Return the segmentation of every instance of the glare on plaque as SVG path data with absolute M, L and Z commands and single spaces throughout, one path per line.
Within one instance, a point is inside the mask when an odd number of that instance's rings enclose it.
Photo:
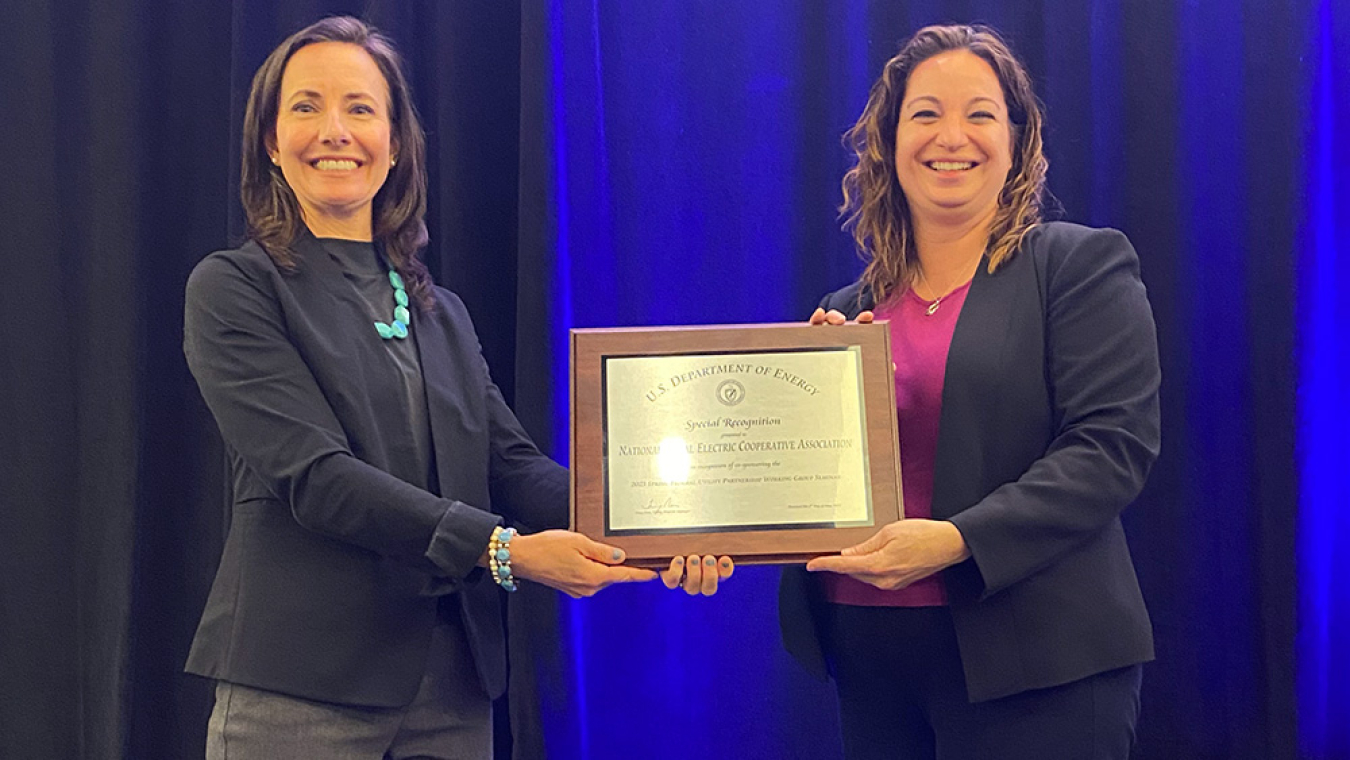
M 661 480 L 668 483 L 679 482 L 687 482 L 690 469 L 690 458 L 684 439 L 676 437 L 662 439 L 657 459 L 658 474 Z

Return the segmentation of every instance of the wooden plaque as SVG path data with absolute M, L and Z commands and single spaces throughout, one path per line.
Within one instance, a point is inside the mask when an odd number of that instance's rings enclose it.
M 664 566 L 677 554 L 731 555 L 738 564 L 798 563 L 854 545 L 903 515 L 893 368 L 887 324 L 815 326 L 790 324 L 572 330 L 571 335 L 571 489 L 572 529 L 624 550 L 633 565 Z

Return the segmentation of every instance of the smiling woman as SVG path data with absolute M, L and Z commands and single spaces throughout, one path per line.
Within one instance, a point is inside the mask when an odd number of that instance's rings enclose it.
M 1040 205 L 1046 170 L 1040 139 L 1041 112 L 1024 69 L 997 34 L 986 28 L 947 26 L 923 28 L 889 61 L 849 139 L 858 160 L 844 178 L 846 220 L 869 263 L 860 282 L 826 296 L 811 322 L 830 324 L 887 317 L 894 351 L 905 516 L 839 556 L 815 558 L 802 571 L 785 571 L 781 608 L 785 642 L 808 667 L 833 677 L 837 686 L 847 758 L 1128 758 L 1139 708 L 1140 664 L 1153 656 L 1151 630 L 1118 515 L 1137 496 L 1159 448 L 1158 357 L 1153 322 L 1134 251 L 1121 233 L 1041 220 Z
M 493 385 L 469 316 L 457 296 L 434 285 L 419 255 L 427 242 L 424 140 L 397 54 L 388 40 L 356 18 L 329 18 L 300 31 L 273 50 L 254 78 L 245 117 L 241 193 L 251 241 L 207 257 L 192 271 L 186 294 L 184 353 L 230 454 L 233 493 L 226 547 L 188 659 L 187 671 L 216 680 L 216 702 L 206 734 L 209 758 L 308 758 L 491 757 L 491 699 L 503 693 L 506 676 L 499 594 L 530 580 L 579 597 L 616 583 L 654 579 L 652 571 L 623 567 L 623 552 L 561 528 L 569 523 L 567 471 L 539 452 Z M 729 560 L 693 557 L 664 575 L 669 587 L 683 578 L 687 593 L 711 594 L 733 569 Z
M 1011 131 L 999 79 L 988 63 L 966 49 L 944 52 L 919 64 L 911 74 L 896 131 L 895 165 L 900 184 L 904 189 L 916 227 L 916 235 L 923 236 L 928 226 L 986 226 L 997 209 L 997 199 L 1011 168 Z
M 254 76 L 246 108 L 242 136 L 241 193 L 249 235 L 284 272 L 297 268 L 293 243 L 314 225 L 338 223 L 357 227 L 350 239 L 378 241 L 387 260 L 402 277 L 413 300 L 424 309 L 431 306 L 431 279 L 418 253 L 427 245 L 426 210 L 425 141 L 398 54 L 388 39 L 356 19 L 330 17 L 294 34 L 269 55 Z M 317 197 L 340 201 L 328 212 L 306 207 L 321 169 L 306 162 L 328 157 L 360 161 L 364 152 L 366 162 L 338 183 L 341 195 L 319 192 Z M 371 195 L 365 214 L 343 214 L 367 194 Z M 297 127 L 293 139 L 282 139 L 288 123 L 313 125 L 309 132 Z M 372 121 L 383 121 L 383 137 L 364 126 Z M 337 66 L 330 75 L 324 64 Z M 369 223 L 360 229 L 362 217 Z
M 990 271 L 1002 265 L 1039 221 L 1047 168 L 1041 140 L 1042 113 L 1025 68 L 993 30 L 976 27 L 929 27 L 917 34 L 886 65 L 882 75 L 873 85 L 864 112 L 845 138 L 859 159 L 843 178 L 844 212 L 858 248 L 870 259 L 862 278 L 878 302 L 925 274 L 918 266 L 916 235 L 926 221 L 962 232 L 969 241 L 972 230 L 988 229 Z M 957 271 L 937 284 L 958 285 L 974 273 L 974 261 L 957 268 L 934 260 L 933 264 Z M 957 202 L 956 214 L 943 213 L 942 194 L 933 199 L 928 189 L 945 181 L 951 184 L 946 203 Z M 979 160 L 986 161 L 974 183 L 951 174 Z M 961 187 L 971 193 L 976 184 L 985 191 L 961 202 Z M 920 183 L 921 168 L 938 176 Z M 984 249 L 977 231 L 974 246 Z
M 282 79 L 275 137 L 268 141 L 268 150 L 299 202 L 307 226 L 316 236 L 368 240 L 372 239 L 372 202 L 396 161 L 396 146 L 391 140 L 390 97 L 385 80 L 371 56 L 356 44 L 328 42 L 306 46 L 291 56 Z

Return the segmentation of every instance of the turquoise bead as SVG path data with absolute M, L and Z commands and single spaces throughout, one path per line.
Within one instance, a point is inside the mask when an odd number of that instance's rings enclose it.
M 506 580 L 501 583 L 502 588 L 509 592 L 512 592 L 516 590 L 516 584 L 510 580 Z
M 504 565 L 498 565 L 497 572 L 500 577 L 505 578 L 511 574 L 511 567 Z
M 395 338 L 403 339 L 408 336 L 411 323 L 411 314 L 408 308 L 409 304 L 409 299 L 404 288 L 403 280 L 396 270 L 390 269 L 387 274 L 391 285 L 394 289 L 394 297 L 396 304 L 393 314 L 393 321 L 389 324 L 378 322 L 374 323 L 379 335 L 386 340 Z
M 496 559 L 500 562 L 504 562 L 510 559 L 510 554 L 509 550 L 502 548 L 504 549 L 498 549 L 496 553 Z

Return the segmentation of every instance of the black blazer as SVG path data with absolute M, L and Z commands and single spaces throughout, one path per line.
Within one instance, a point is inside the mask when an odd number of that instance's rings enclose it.
M 426 479 L 403 421 L 410 418 L 395 364 L 373 326 L 360 295 L 332 255 L 307 233 L 296 245 L 299 271 L 283 274 L 256 243 L 210 255 L 195 268 L 187 285 L 184 352 L 223 437 L 232 467 L 232 511 L 224 552 L 186 665 L 191 673 L 316 700 L 370 706 L 404 706 L 419 689 L 438 612 L 461 615 L 484 690 L 495 698 L 505 686 L 505 656 L 497 586 L 474 568 L 502 514 L 533 529 L 566 526 L 568 505 L 567 472 L 537 451 L 491 381 L 466 309 L 456 296 L 437 287 L 432 313 L 415 312 L 412 333 L 420 359 L 440 494 L 409 485 Z
M 1138 495 L 1161 445 L 1158 394 L 1160 374 L 1154 322 L 1133 249 L 1121 232 L 1050 222 L 1033 229 L 1016 255 L 991 276 L 983 264 L 972 282 L 954 333 L 946 367 L 934 478 L 933 518 L 949 520 L 960 529 L 973 557 L 944 572 L 970 700 L 981 701 L 1067 682 L 1153 658 L 1152 632 L 1118 514 Z M 802 568 L 788 568 L 780 589 L 780 620 L 786 646 L 808 669 L 822 677 L 828 673 L 814 624 L 824 602 L 816 582 Z M 869 292 L 857 283 L 826 297 L 820 306 L 853 315 L 874 305 Z

